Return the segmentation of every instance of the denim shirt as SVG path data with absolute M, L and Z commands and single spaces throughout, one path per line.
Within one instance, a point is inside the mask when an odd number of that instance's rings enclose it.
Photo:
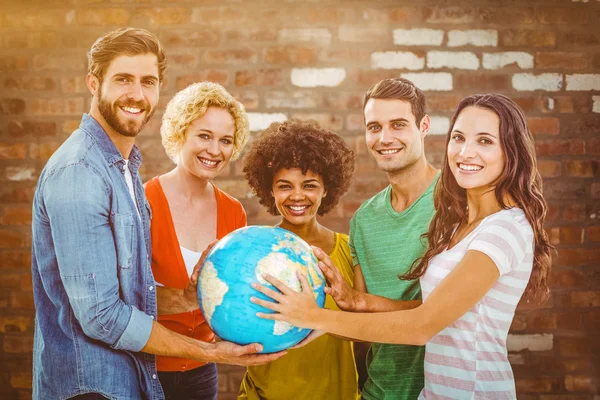
M 34 297 L 36 312 L 33 357 L 33 399 L 64 399 L 84 393 L 97 392 L 110 399 L 165 399 L 157 375 L 154 355 L 139 352 L 148 341 L 157 312 L 155 284 L 151 270 L 150 211 L 138 172 L 141 161 L 140 151 L 135 145 L 130 155 L 129 169 L 133 178 L 136 204 L 132 200 L 124 175 L 125 160 L 99 124 L 91 116 L 84 114 L 80 126 L 51 157 L 42 172 L 34 195 L 32 225 L 32 268 Z

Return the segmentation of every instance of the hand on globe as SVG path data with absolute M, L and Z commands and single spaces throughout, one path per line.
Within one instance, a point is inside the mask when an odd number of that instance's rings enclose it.
M 313 315 L 321 310 L 316 302 L 310 285 L 305 275 L 297 271 L 297 276 L 300 281 L 302 292 L 297 292 L 289 287 L 279 280 L 270 275 L 264 275 L 264 279 L 280 291 L 278 292 L 268 288 L 258 283 L 253 283 L 252 287 L 261 293 L 271 298 L 277 302 L 266 301 L 255 297 L 251 297 L 250 301 L 277 313 L 256 313 L 257 316 L 264 319 L 283 321 L 298 327 L 311 329 L 315 328 L 313 319 Z
M 289 349 L 297 349 L 305 346 L 311 342 L 325 334 L 327 332 L 320 330 L 312 330 L 310 334 L 304 339 L 300 342 Z
M 198 278 L 203 265 L 206 258 L 208 254 L 218 241 L 219 240 L 215 240 L 210 243 L 204 251 L 203 251 L 199 260 L 195 266 L 189 280 L 188 284 L 184 290 L 183 295 L 188 304 L 193 305 L 195 309 L 199 308 L 198 298 L 197 294 L 197 290 Z
M 287 354 L 287 351 L 282 351 L 274 353 L 264 354 L 255 354 L 263 350 L 262 346 L 259 344 L 251 344 L 242 346 L 226 341 L 221 341 L 214 344 L 214 348 L 213 361 L 219 363 L 245 366 L 260 365 L 269 363 Z
M 318 264 L 319 267 L 323 273 L 329 286 L 325 287 L 324 291 L 331 296 L 341 310 L 348 311 L 357 311 L 360 293 L 352 288 L 343 277 L 339 269 L 334 264 L 328 255 L 321 249 L 315 246 L 311 246 L 316 257 L 320 260 Z

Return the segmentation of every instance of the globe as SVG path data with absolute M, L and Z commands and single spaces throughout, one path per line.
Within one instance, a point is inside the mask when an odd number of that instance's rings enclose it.
M 318 306 L 323 307 L 325 300 L 324 286 L 326 281 L 317 265 L 317 260 L 308 244 L 294 233 L 278 227 L 262 226 L 250 226 L 232 232 L 220 240 L 209 252 L 200 273 L 198 281 L 198 296 L 201 309 L 207 322 L 216 335 L 222 339 L 243 345 L 253 343 L 263 344 L 263 353 L 277 352 L 288 348 L 298 343 L 310 333 L 310 329 L 302 329 L 285 322 L 269 320 L 257 317 L 256 312 L 268 313 L 272 311 L 251 302 L 249 298 L 254 297 L 274 301 L 251 287 L 251 283 L 257 282 L 272 289 L 277 290 L 263 278 L 263 274 L 269 274 L 275 277 L 297 292 L 301 291 L 301 284 L 296 274 L 298 270 L 307 277 Z

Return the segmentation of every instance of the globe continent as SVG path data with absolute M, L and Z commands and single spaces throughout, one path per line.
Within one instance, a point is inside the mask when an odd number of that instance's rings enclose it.
M 309 245 L 297 235 L 278 227 L 252 226 L 234 231 L 219 241 L 208 254 L 200 274 L 198 284 L 198 293 L 200 306 L 209 325 L 220 338 L 240 344 L 262 343 L 264 353 L 276 352 L 290 347 L 298 343 L 309 334 L 310 330 L 296 327 L 285 322 L 268 320 L 256 317 L 256 312 L 272 312 L 249 301 L 251 296 L 273 301 L 252 288 L 251 283 L 258 282 L 275 290 L 262 276 L 269 273 L 296 291 L 301 291 L 301 284 L 295 272 L 299 271 L 307 277 L 318 305 L 323 308 L 325 297 L 324 289 L 325 280 Z

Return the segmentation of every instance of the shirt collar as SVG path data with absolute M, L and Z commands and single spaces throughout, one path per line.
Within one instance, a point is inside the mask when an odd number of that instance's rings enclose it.
M 84 113 L 81 121 L 80 128 L 90 135 L 98 145 L 102 153 L 109 164 L 119 163 L 124 161 L 123 157 L 112 141 L 102 127 L 91 115 Z M 142 160 L 141 154 L 138 147 L 134 144 L 129 159 L 131 168 L 137 170 L 141 164 Z

